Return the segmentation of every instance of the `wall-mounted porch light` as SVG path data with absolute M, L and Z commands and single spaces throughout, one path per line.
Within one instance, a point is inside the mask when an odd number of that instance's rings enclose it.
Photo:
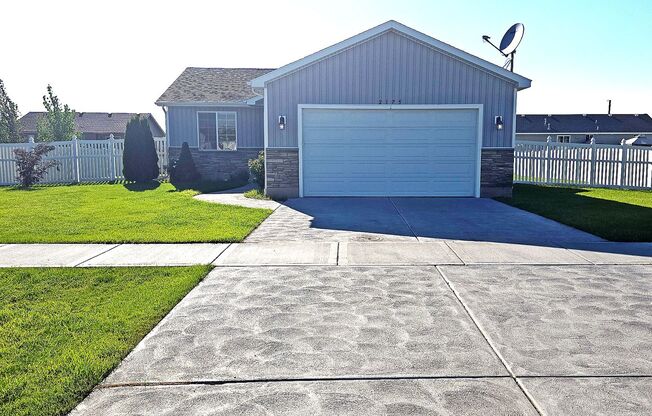
M 278 117 L 278 125 L 280 130 L 284 130 L 286 126 L 286 116 L 281 115 L 281 116 Z
M 501 116 L 496 116 L 495 119 L 495 125 L 497 130 L 503 130 L 504 126 L 503 117 Z

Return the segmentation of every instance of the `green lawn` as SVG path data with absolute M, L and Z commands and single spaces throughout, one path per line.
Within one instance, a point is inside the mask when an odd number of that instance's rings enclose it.
M 0 187 L 0 243 L 110 243 L 133 242 L 137 243 L 156 242 L 168 243 L 179 242 L 240 242 L 270 214 L 270 210 L 221 205 L 196 200 L 191 197 L 199 192 L 193 189 L 179 191 L 169 183 L 156 184 L 146 186 L 111 184 L 58 186 L 43 186 L 28 190 Z
M 587 188 L 568 188 L 527 185 L 515 185 L 513 198 L 496 198 L 500 201 L 543 216 L 613 241 L 648 242 L 652 241 L 652 192 L 627 190 Z
M 156 268 L 78 268 L 0 269 L 0 414 L 16 416 L 62 415 L 70 410 L 125 357 L 128 352 L 165 316 L 172 307 L 207 274 L 209 266 Z

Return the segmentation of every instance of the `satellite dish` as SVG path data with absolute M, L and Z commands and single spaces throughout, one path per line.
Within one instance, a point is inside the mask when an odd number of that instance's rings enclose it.
M 516 49 L 519 45 L 524 35 L 524 25 L 521 23 L 516 23 L 507 30 L 500 43 L 500 48 L 491 42 L 490 37 L 486 35 L 482 36 L 483 40 L 488 43 L 500 52 L 504 57 L 508 58 L 503 67 L 513 72 L 514 64 L 514 60 Z
M 524 25 L 521 23 L 516 23 L 507 30 L 501 41 L 499 50 L 505 55 L 508 55 L 515 51 L 519 45 L 523 37 L 524 33 Z

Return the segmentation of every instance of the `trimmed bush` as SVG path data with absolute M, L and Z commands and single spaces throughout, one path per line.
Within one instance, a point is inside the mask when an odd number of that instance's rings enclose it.
M 42 180 L 49 168 L 58 166 L 58 162 L 53 160 L 45 161 L 41 160 L 45 155 L 54 149 L 54 146 L 42 144 L 38 144 L 34 148 L 29 150 L 23 149 L 15 149 L 14 154 L 16 159 L 17 173 L 17 178 L 21 188 L 28 188 Z
M 126 181 L 141 182 L 145 182 L 157 179 L 159 175 L 158 158 L 154 141 L 147 118 L 142 118 L 139 116 L 134 116 L 128 123 L 126 128 L 124 145 L 123 160 L 123 173 Z
M 249 169 L 254 180 L 258 185 L 262 189 L 265 185 L 265 168 L 264 151 L 260 151 L 258 157 L 255 159 L 250 159 L 248 162 Z
M 197 169 L 193 159 L 187 142 L 183 142 L 179 158 L 173 161 L 169 169 L 170 178 L 170 182 L 175 183 L 186 183 L 199 181 L 202 178 Z

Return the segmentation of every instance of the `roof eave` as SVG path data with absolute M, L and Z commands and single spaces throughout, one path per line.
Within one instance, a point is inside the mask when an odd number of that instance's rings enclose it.
M 161 100 L 155 102 L 155 105 L 163 107 L 164 106 L 203 106 L 236 107 L 247 107 L 253 105 L 248 103 L 249 100 L 240 102 L 227 102 L 205 101 L 159 101 Z
M 266 83 L 284 76 L 299 69 L 351 47 L 390 30 L 395 30 L 469 63 L 480 67 L 496 75 L 516 82 L 518 91 L 531 87 L 531 80 L 520 75 L 512 72 L 438 40 L 393 20 L 391 20 L 380 25 L 333 45 L 254 79 L 250 81 L 253 88 L 264 88 Z

